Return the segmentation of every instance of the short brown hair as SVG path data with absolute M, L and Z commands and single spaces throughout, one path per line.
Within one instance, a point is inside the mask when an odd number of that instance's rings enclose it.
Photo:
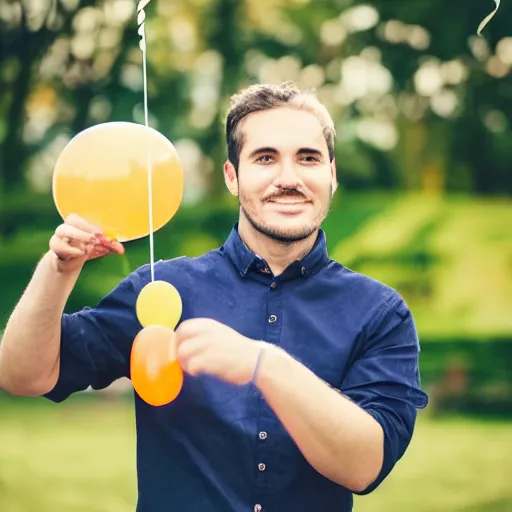
M 243 136 L 238 129 L 239 125 L 244 118 L 253 113 L 280 107 L 289 106 L 308 111 L 315 115 L 321 124 L 328 149 L 330 160 L 334 160 L 334 150 L 336 133 L 334 123 L 326 108 L 318 99 L 314 91 L 300 89 L 292 82 L 286 82 L 279 85 L 261 84 L 253 85 L 232 96 L 226 123 L 226 138 L 228 157 L 234 167 L 238 169 L 240 155 L 244 141 Z

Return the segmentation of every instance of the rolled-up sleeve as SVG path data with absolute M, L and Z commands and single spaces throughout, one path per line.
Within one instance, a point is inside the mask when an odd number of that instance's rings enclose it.
M 376 480 L 366 489 L 356 494 L 368 494 L 379 486 L 405 452 L 412 438 L 418 409 L 426 408 L 428 397 L 421 387 L 419 367 L 419 341 L 412 314 L 400 296 L 395 292 L 390 292 L 381 305 L 368 327 L 363 348 L 344 379 L 341 390 L 347 396 L 370 414 L 382 427 L 384 434 L 384 458 L 382 468 Z
M 103 389 L 119 378 L 129 376 L 129 364 L 132 344 L 134 338 L 141 328 L 135 313 L 135 305 L 137 296 L 132 280 L 132 276 L 128 276 L 113 290 L 101 300 L 95 308 L 87 308 L 72 314 L 64 314 L 61 323 L 61 340 L 60 371 L 57 384 L 45 397 L 55 402 L 61 402 L 74 393 L 88 388 Z

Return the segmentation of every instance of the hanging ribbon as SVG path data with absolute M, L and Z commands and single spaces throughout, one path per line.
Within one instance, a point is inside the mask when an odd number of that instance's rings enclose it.
M 480 36 L 482 35 L 481 33 L 482 31 L 495 15 L 499 9 L 501 0 L 494 0 L 494 1 L 496 5 L 495 9 L 481 22 L 476 33 Z
M 149 128 L 148 97 L 147 74 L 147 50 L 145 24 L 146 15 L 144 9 L 148 5 L 151 0 L 140 0 L 137 5 L 137 13 L 138 33 L 141 37 L 139 45 L 143 55 L 143 83 L 144 105 L 144 114 L 145 126 Z M 150 252 L 150 259 L 151 281 L 155 281 L 154 266 L 154 238 L 153 233 L 154 229 L 153 214 L 152 175 L 150 153 L 148 147 L 148 161 L 147 165 L 148 175 L 148 194 L 149 216 L 149 230 Z

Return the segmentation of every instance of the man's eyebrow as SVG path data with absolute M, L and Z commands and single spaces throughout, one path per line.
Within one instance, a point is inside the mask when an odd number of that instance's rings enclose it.
M 322 156 L 322 152 L 320 150 L 313 148 L 304 147 L 299 149 L 298 154 L 301 155 L 305 154 L 312 155 Z
M 257 148 L 250 153 L 249 158 L 253 158 L 259 155 L 264 154 L 277 154 L 278 152 L 279 151 L 275 148 L 269 147 L 259 147 L 261 148 Z
M 278 149 L 271 147 L 261 147 L 257 148 L 250 153 L 249 158 L 253 158 L 259 155 L 264 154 L 272 154 L 274 155 L 279 153 Z M 308 147 L 303 147 L 298 150 L 297 154 L 302 155 L 306 155 L 304 154 L 311 155 L 321 156 L 323 155 L 321 151 L 317 149 Z

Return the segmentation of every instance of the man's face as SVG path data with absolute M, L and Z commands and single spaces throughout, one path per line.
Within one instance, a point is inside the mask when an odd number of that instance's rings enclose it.
M 239 162 L 238 179 L 226 168 L 226 180 L 230 189 L 238 194 L 242 214 L 254 229 L 276 240 L 284 242 L 293 242 L 307 238 L 317 230 L 327 215 L 336 185 L 335 164 L 330 162 L 328 149 L 319 120 L 311 112 L 285 107 L 251 114 L 239 126 L 244 140 Z

